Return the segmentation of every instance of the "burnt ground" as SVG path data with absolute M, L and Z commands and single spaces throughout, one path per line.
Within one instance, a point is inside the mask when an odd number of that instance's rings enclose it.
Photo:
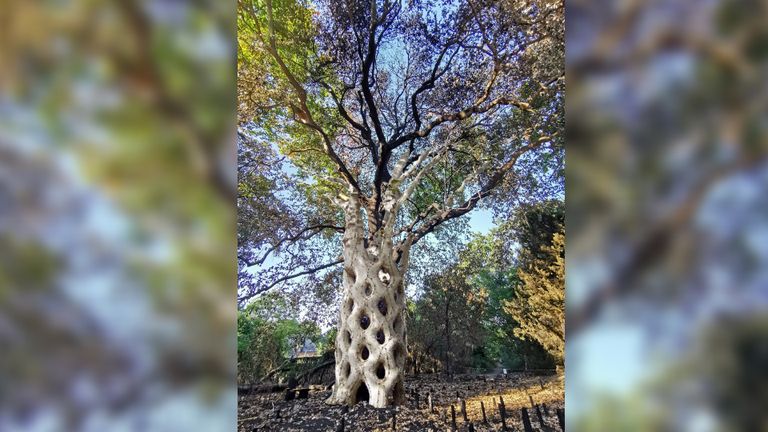
M 330 406 L 323 403 L 331 392 L 320 387 L 310 391 L 307 399 L 284 401 L 285 392 L 247 395 L 239 396 L 238 411 L 238 432 L 273 431 L 391 431 L 394 415 L 397 431 L 451 431 L 451 404 L 455 407 L 457 431 L 469 431 L 471 426 L 476 431 L 502 431 L 500 412 L 498 405 L 501 397 L 506 408 L 506 423 L 509 431 L 523 431 L 522 408 L 526 406 L 534 431 L 560 431 L 556 409 L 564 409 L 564 382 L 562 376 L 535 376 L 523 373 L 504 376 L 474 375 L 456 376 L 451 381 L 437 375 L 408 376 L 405 382 L 407 403 L 396 408 L 375 409 L 363 402 L 352 407 Z M 459 398 L 465 401 L 468 421 L 464 421 Z M 434 412 L 430 412 L 427 403 L 427 394 L 432 394 Z M 539 407 L 544 423 L 540 423 L 537 411 L 531 407 L 531 400 Z M 481 400 L 485 408 L 487 423 L 483 422 Z M 416 406 L 416 392 L 419 396 L 419 407 Z

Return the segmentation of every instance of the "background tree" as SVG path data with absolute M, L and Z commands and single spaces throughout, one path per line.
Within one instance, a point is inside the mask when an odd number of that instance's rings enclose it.
M 520 276 L 521 281 L 516 287 L 514 299 L 504 302 L 504 310 L 519 324 L 514 333 L 520 337 L 536 340 L 562 365 L 564 360 L 565 333 L 564 306 L 565 289 L 564 274 L 564 234 L 556 233 L 553 237 L 552 246 L 544 250 L 550 254 L 546 259 L 537 259 L 529 269 L 521 271 Z
M 441 371 L 448 374 L 462 372 L 467 368 L 473 366 L 473 357 L 483 346 L 485 339 L 482 322 L 487 294 L 483 289 L 471 285 L 467 271 L 456 264 L 441 275 L 433 277 L 426 283 L 425 291 L 415 304 L 409 320 L 412 330 L 409 336 L 409 348 L 414 347 L 411 353 L 414 369 L 424 365 L 434 364 Z
M 519 269 L 512 267 L 505 269 L 489 269 L 489 263 L 485 264 L 474 278 L 474 284 L 481 286 L 487 291 L 488 295 L 483 323 L 487 335 L 482 347 L 485 358 L 495 360 L 494 366 L 500 365 L 511 370 L 549 369 L 554 366 L 553 359 L 537 340 L 523 337 L 515 333 L 520 324 L 506 310 L 506 305 L 514 299 L 516 287 L 521 283 L 518 275 Z M 495 236 L 500 236 L 498 231 Z
M 298 320 L 298 308 L 290 306 L 283 296 L 266 295 L 251 303 L 238 314 L 238 381 L 243 384 L 254 383 L 270 378 L 281 371 L 283 377 L 288 373 L 295 375 L 299 372 L 289 365 L 292 354 L 301 349 L 307 339 L 312 341 L 321 353 L 330 347 L 323 346 L 324 339 L 317 324 L 310 320 Z
M 503 308 L 517 324 L 514 333 L 519 337 L 535 340 L 553 356 L 558 364 L 562 365 L 564 360 L 565 332 L 565 260 L 564 207 L 561 201 L 549 201 L 520 210 L 511 223 L 517 228 L 515 238 L 521 247 L 519 253 L 519 282 L 515 285 L 513 298 L 503 302 Z
M 240 88 L 241 122 L 264 134 L 296 167 L 297 187 L 311 210 L 305 226 L 273 243 L 272 251 L 289 251 L 294 240 L 307 240 L 317 252 L 314 257 L 298 254 L 244 289 L 243 300 L 287 281 L 308 279 L 343 262 L 343 290 L 336 347 L 336 384 L 329 402 L 350 404 L 365 399 L 378 408 L 403 401 L 403 368 L 406 356 L 404 315 L 405 299 L 403 279 L 408 269 L 410 248 L 447 221 L 463 216 L 489 197 L 509 204 L 538 198 L 552 189 L 536 187 L 562 172 L 563 32 L 563 2 L 464 1 L 452 3 L 327 1 L 310 4 L 302 1 L 244 0 L 239 3 L 240 76 L 260 76 L 255 86 L 266 85 L 266 92 Z M 326 231 L 343 231 L 341 256 L 332 252 L 340 243 L 317 241 L 315 236 Z M 242 256 L 241 274 L 259 262 Z
M 507 304 L 514 300 L 522 282 L 519 276 L 522 271 L 517 267 L 521 253 L 519 245 L 508 240 L 518 236 L 512 228 L 515 224 L 509 223 L 484 235 L 476 235 L 465 245 L 455 252 L 454 263 L 427 277 L 427 282 L 414 301 L 409 304 L 408 314 L 410 363 L 416 373 L 424 371 L 454 373 L 472 370 L 488 371 L 500 366 L 509 369 L 548 369 L 554 366 L 554 359 L 537 340 L 520 333 L 521 324 L 507 311 Z M 504 244 L 516 248 L 507 251 Z M 562 309 L 554 313 L 562 315 Z

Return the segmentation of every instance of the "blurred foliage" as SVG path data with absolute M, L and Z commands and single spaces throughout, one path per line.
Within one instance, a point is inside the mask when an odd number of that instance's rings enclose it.
M 232 429 L 235 398 L 231 391 L 235 372 L 235 311 L 230 298 L 236 282 L 229 251 L 234 240 L 234 49 L 235 10 L 223 2 L 109 1 L 76 0 L 64 2 L 4 2 L 0 57 L 0 141 L 3 203 L 0 231 L 6 257 L 2 271 L 0 342 L 11 365 L 2 374 L 0 429 L 109 430 L 132 427 L 148 430 L 189 429 Z M 189 415 L 168 415 L 167 409 L 174 405 Z
M 665 388 L 671 384 L 676 384 L 681 388 L 693 389 L 694 395 L 688 395 L 716 419 L 720 430 L 728 431 L 765 430 L 768 426 L 768 415 L 764 408 L 768 402 L 768 373 L 765 368 L 768 361 L 768 314 L 748 314 L 746 315 L 730 315 L 722 317 L 717 325 L 703 329 L 692 350 L 682 362 L 667 374 L 668 383 L 659 385 L 664 391 L 673 393 L 677 390 Z
M 609 396 L 596 397 L 595 407 L 587 414 L 578 419 L 573 429 L 598 432 L 640 432 L 674 430 L 669 428 L 663 419 L 663 415 L 647 406 L 647 400 L 640 395 L 634 394 L 620 399 L 615 397 Z
M 748 387 L 733 393 L 751 375 L 758 384 L 763 373 L 749 368 L 747 358 L 760 359 L 760 354 L 741 345 L 740 326 L 730 326 L 728 316 L 765 316 L 768 309 L 766 286 L 766 198 L 768 142 L 765 40 L 768 5 L 765 1 L 695 0 L 623 1 L 598 0 L 568 2 L 568 148 L 567 338 L 567 423 L 581 430 L 764 430 L 764 416 L 741 396 L 761 394 Z M 697 345 L 702 336 L 720 327 L 719 343 Z M 688 361 L 692 358 L 711 367 L 693 368 Z M 605 399 L 614 399 L 618 405 L 606 405 Z

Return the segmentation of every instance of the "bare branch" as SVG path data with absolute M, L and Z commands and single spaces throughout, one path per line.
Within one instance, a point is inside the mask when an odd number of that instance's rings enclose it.
M 238 302 L 241 303 L 269 290 L 281 283 L 299 277 L 315 273 L 321 270 L 329 268 L 344 262 L 343 258 L 332 262 L 328 263 L 303 271 L 279 278 L 266 286 L 258 289 L 238 298 Z
M 262 265 L 269 255 L 280 247 L 284 242 L 293 242 L 299 240 L 306 240 L 314 236 L 327 229 L 332 229 L 338 232 L 343 233 L 345 229 L 339 226 L 324 224 L 320 224 L 307 227 L 301 230 L 296 235 L 281 238 L 266 251 L 263 254 L 260 258 L 254 260 L 250 260 L 240 257 L 239 257 L 247 267 L 252 267 L 258 265 Z M 314 230 L 318 230 L 307 237 L 304 236 L 305 233 Z
M 426 235 L 430 233 L 438 226 L 446 221 L 463 215 L 474 209 L 479 201 L 490 194 L 501 182 L 507 173 L 511 171 L 520 156 L 539 147 L 544 143 L 554 138 L 557 134 L 553 134 L 552 136 L 542 137 L 534 142 L 522 147 L 513 153 L 508 161 L 497 170 L 488 180 L 482 188 L 459 206 L 452 208 L 447 208 L 433 216 L 429 221 L 414 231 L 408 234 L 407 239 L 411 239 L 411 244 L 415 244 Z

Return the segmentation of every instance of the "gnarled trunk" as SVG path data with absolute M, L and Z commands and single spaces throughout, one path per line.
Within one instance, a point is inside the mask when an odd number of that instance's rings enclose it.
M 385 225 L 365 249 L 364 232 L 360 217 L 360 202 L 354 195 L 345 206 L 346 220 L 346 229 L 343 240 L 344 262 L 343 287 L 344 292 L 340 310 L 335 356 L 336 360 L 336 383 L 328 403 L 351 405 L 365 400 L 374 407 L 383 407 L 404 402 L 403 378 L 406 357 L 405 300 L 403 281 L 403 267 L 399 267 L 393 252 L 391 226 Z

